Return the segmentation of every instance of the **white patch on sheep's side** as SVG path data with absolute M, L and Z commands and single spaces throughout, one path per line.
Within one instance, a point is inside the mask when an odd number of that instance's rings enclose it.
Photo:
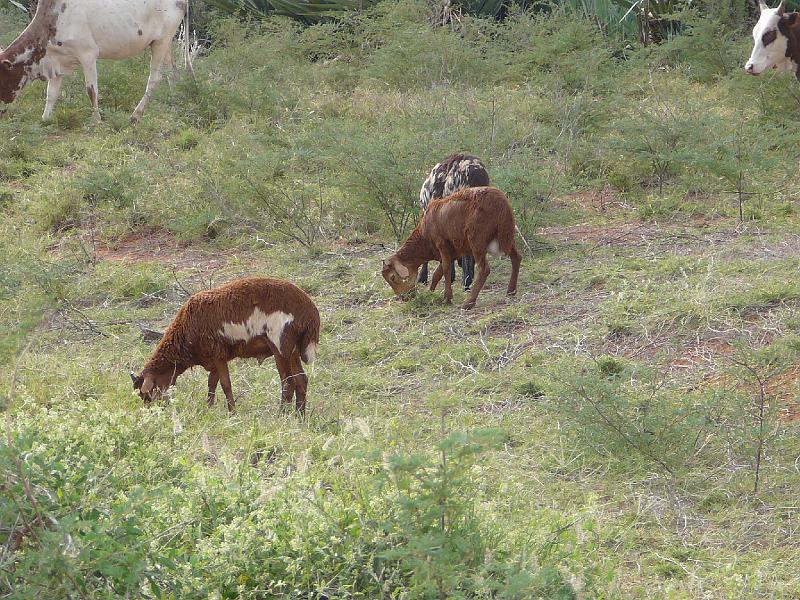
M 311 364 L 315 361 L 317 353 L 317 344 L 313 342 L 310 342 L 303 351 L 303 359 L 307 364 Z
M 497 239 L 493 239 L 488 246 L 487 251 L 491 254 L 495 256 L 499 256 L 501 254 L 500 247 L 499 243 Z
M 258 336 L 266 334 L 269 340 L 280 350 L 280 340 L 285 327 L 294 320 L 293 315 L 278 311 L 266 314 L 256 307 L 247 321 L 240 323 L 225 323 L 219 333 L 233 341 L 242 341 L 247 342 Z

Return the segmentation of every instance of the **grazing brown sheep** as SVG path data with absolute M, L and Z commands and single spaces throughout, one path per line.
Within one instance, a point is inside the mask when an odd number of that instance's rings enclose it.
M 421 187 L 420 194 L 420 206 L 423 214 L 432 200 L 446 197 L 459 190 L 470 187 L 481 187 L 490 185 L 489 176 L 485 166 L 481 160 L 473 155 L 462 153 L 458 153 L 449 156 L 435 165 Z M 470 291 L 474 277 L 474 258 L 470 256 L 459 257 L 457 261 L 462 268 L 464 291 Z M 426 284 L 428 280 L 428 263 L 424 262 L 416 281 Z M 451 278 L 455 281 L 455 267 L 451 271 Z
M 221 384 L 226 397 L 228 410 L 233 412 L 235 405 L 227 363 L 234 358 L 257 358 L 260 364 L 267 357 L 274 356 L 282 384 L 281 406 L 287 406 L 296 395 L 295 405 L 297 412 L 305 413 L 307 379 L 300 361 L 311 363 L 315 358 L 320 332 L 320 318 L 318 310 L 309 296 L 295 285 L 278 279 L 253 277 L 240 279 L 210 290 L 199 292 L 190 297 L 177 313 L 140 375 L 131 374 L 135 388 L 147 405 L 176 382 L 178 376 L 191 367 L 199 365 L 208 371 L 208 406 L 214 405 L 217 383 Z
M 451 264 L 454 258 L 465 255 L 472 255 L 480 269 L 480 274 L 462 308 L 467 309 L 472 308 L 491 271 L 485 258 L 487 251 L 495 255 L 502 254 L 509 256 L 512 264 L 512 271 L 507 291 L 508 295 L 515 295 L 521 256 L 515 246 L 515 222 L 512 209 L 504 193 L 493 187 L 476 187 L 462 190 L 442 199 L 431 202 L 416 228 L 398 251 L 384 262 L 382 275 L 398 296 L 403 296 L 414 288 L 419 266 L 429 260 L 439 260 L 440 264 L 433 276 L 430 289 L 434 291 L 440 279 L 445 275 L 445 299 L 449 304 L 452 300 Z

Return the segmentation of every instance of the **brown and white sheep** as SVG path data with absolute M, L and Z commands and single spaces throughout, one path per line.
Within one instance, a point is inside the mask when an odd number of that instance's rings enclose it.
M 179 310 L 139 376 L 130 373 L 135 388 L 147 405 L 176 382 L 178 376 L 191 367 L 200 365 L 208 372 L 208 406 L 214 405 L 217 385 L 221 384 L 226 397 L 228 410 L 233 412 L 235 405 L 227 362 L 235 358 L 257 358 L 260 364 L 267 357 L 274 356 L 282 384 L 281 405 L 287 406 L 295 395 L 295 409 L 304 414 L 306 402 L 307 378 L 300 361 L 311 364 L 315 359 L 320 331 L 320 316 L 317 308 L 309 296 L 295 285 L 283 280 L 253 277 L 236 280 L 224 285 L 192 295 Z
M 445 299 L 449 304 L 452 300 L 451 264 L 454 258 L 465 255 L 473 255 L 480 270 L 479 276 L 462 308 L 467 309 L 472 308 L 491 271 L 486 259 L 487 251 L 496 255 L 503 253 L 511 258 L 512 270 L 507 290 L 508 295 L 515 295 L 521 257 L 515 245 L 515 221 L 512 209 L 504 193 L 498 189 L 490 187 L 476 187 L 462 190 L 442 199 L 431 202 L 416 228 L 398 251 L 384 262 L 382 275 L 398 296 L 403 296 L 414 288 L 420 265 L 429 260 L 439 260 L 440 264 L 433 276 L 430 289 L 434 291 L 440 279 L 445 275 Z

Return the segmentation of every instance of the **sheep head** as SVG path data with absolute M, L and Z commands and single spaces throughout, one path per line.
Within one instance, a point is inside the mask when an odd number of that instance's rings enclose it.
M 134 390 L 138 392 L 143 401 L 147 405 L 156 400 L 175 382 L 174 371 L 170 372 L 156 373 L 146 371 L 139 375 L 130 371 L 130 376 L 133 382 Z
M 418 267 L 410 269 L 394 255 L 383 263 L 382 276 L 391 287 L 397 296 L 404 297 L 408 296 L 415 289 Z

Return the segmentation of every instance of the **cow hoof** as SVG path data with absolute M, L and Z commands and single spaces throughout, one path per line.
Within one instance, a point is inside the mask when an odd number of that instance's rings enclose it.
M 517 292 L 516 290 L 510 290 L 507 292 L 507 296 L 512 297 L 512 296 L 516 296 Z
M 461 305 L 461 309 L 464 310 L 468 310 L 474 308 L 476 302 L 472 302 L 468 301 Z
M 136 126 L 138 123 L 140 119 L 140 117 L 135 114 L 130 117 L 130 123 L 132 126 Z

